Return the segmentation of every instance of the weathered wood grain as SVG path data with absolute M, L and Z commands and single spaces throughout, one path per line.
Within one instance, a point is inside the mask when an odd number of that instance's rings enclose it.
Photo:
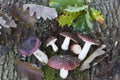
M 97 23 L 94 23 L 94 30 L 97 32 L 93 32 L 100 37 L 97 38 L 100 39 L 103 43 L 107 45 L 106 51 L 106 55 L 108 55 L 101 63 L 96 66 L 91 68 L 91 69 L 81 72 L 73 72 L 71 71 L 69 76 L 67 80 L 120 80 L 120 0 L 93 0 L 93 3 L 90 5 L 101 11 L 105 18 L 105 24 L 101 25 Z M 4 46 L 8 46 L 7 49 L 6 54 L 1 56 L 0 59 L 0 74 L 1 74 L 0 78 L 1 78 L 0 80 L 17 80 L 17 74 L 14 69 L 14 65 L 13 65 L 15 57 L 16 58 L 18 58 L 18 53 L 17 48 L 18 44 L 10 39 L 9 43 L 5 43 Z M 41 32 L 44 33 L 46 32 L 40 30 L 46 28 L 46 25 L 49 26 L 46 24 L 41 24 L 40 27 L 41 25 L 43 26 L 38 28 L 41 28 L 37 30 L 36 33 L 40 35 L 37 36 L 41 37 L 42 34 L 40 34 Z M 42 4 L 47 5 L 46 2 L 48 0 L 42 0 L 42 3 L 41 0 L 32 0 L 33 2 L 37 1 L 38 4 Z M 33 57 L 32 57 L 28 59 L 28 62 L 32 61 L 33 62 L 37 63 L 37 60 Z M 29 2 L 31 1 L 29 0 L 23 0 L 24 3 Z

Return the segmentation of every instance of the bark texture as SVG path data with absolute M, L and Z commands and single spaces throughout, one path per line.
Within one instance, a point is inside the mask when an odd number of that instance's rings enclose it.
M 96 66 L 91 68 L 91 69 L 83 71 L 84 72 L 70 72 L 70 74 L 67 80 L 120 80 L 120 0 L 93 0 L 93 3 L 90 5 L 101 11 L 105 18 L 105 23 L 102 25 L 97 24 L 99 23 L 94 23 L 94 28 L 96 32 L 92 32 L 96 34 L 96 37 L 104 43 L 102 44 L 106 44 L 107 46 L 106 50 L 106 54 L 104 58 L 101 58 L 101 63 Z M 14 69 L 14 60 L 18 58 L 20 58 L 20 56 L 17 50 L 18 43 L 11 39 L 10 40 L 10 41 L 6 43 L 4 43 L 4 46 L 0 45 L 0 75 L 1 73 L 0 78 L 1 78 L 0 80 L 17 80 L 17 74 L 15 70 Z M 46 35 L 45 30 L 47 30 L 46 27 L 48 27 L 50 23 L 43 23 L 45 22 L 41 20 L 41 24 L 37 26 L 44 26 L 39 28 L 35 33 L 39 35 L 37 36 L 40 37 L 42 36 L 42 38 L 45 42 L 46 36 L 43 35 Z M 36 3 L 41 4 L 47 5 L 46 0 L 38 0 L 34 0 L 34 2 L 36 1 Z M 33 57 L 29 58 L 28 57 L 27 61 L 30 62 L 38 63 L 36 59 Z M 23 30 L 23 34 L 25 34 L 25 31 L 27 30 Z M 26 38 L 27 35 L 26 35 L 22 38 Z M 47 37 L 51 34 L 53 33 L 49 33 Z M 39 66 L 40 67 L 41 67 L 40 63 Z M 42 30 L 45 29 L 44 31 Z M 34 34 L 33 32 L 32 34 Z M 99 27 L 96 27 L 97 26 Z M 42 34 L 39 34 L 40 33 Z M 7 47 L 4 47 L 5 46 Z

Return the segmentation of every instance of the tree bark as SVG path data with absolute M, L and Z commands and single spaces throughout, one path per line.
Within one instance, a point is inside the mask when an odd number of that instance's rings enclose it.
M 101 36 L 97 38 L 100 39 L 103 43 L 107 45 L 106 52 L 107 57 L 103 58 L 101 62 L 96 66 L 82 72 L 72 72 L 71 70 L 69 77 L 68 75 L 68 80 L 120 80 L 120 45 L 120 0 L 93 0 L 92 4 L 90 5 L 92 6 L 101 11 L 101 12 L 104 16 L 105 20 L 105 23 L 103 25 L 97 24 L 99 23 L 94 23 L 94 30 L 97 32 L 93 32 L 98 36 Z M 4 47 L 5 46 L 7 46 L 7 51 L 0 52 L 3 53 L 4 53 L 0 58 L 0 71 L 1 77 L 0 75 L 1 80 L 17 80 L 17 74 L 15 70 L 14 69 L 14 60 L 17 58 L 19 58 L 18 48 L 18 44 L 12 40 L 8 41 L 10 42 L 5 43 Z M 47 23 L 45 24 L 39 24 L 43 26 L 38 30 L 37 30 L 36 34 L 40 33 L 42 33 L 37 36 L 41 37 L 43 33 L 45 33 L 44 31 L 40 31 L 45 28 L 46 28 L 46 24 L 47 26 L 51 23 Z M 28 59 L 28 62 L 33 62 L 38 63 L 36 59 L 33 57 L 32 57 Z M 39 4 L 41 4 L 47 5 L 46 2 L 48 0 L 42 0 L 42 3 L 38 0 L 34 0 L 39 2 Z M 79 70 L 78 68 L 77 70 Z M 33 60 L 34 59 L 36 60 Z

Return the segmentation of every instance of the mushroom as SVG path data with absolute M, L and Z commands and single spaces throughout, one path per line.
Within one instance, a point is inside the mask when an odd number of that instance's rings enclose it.
M 73 57 L 69 55 L 57 55 L 53 56 L 49 59 L 48 64 L 49 67 L 56 69 L 60 69 L 60 77 L 64 79 L 67 78 L 69 71 L 69 70 L 73 70 L 80 65 L 80 60 L 75 57 Z
M 81 51 L 81 46 L 78 44 L 72 44 L 70 48 L 70 52 L 71 51 L 75 54 L 79 54 Z
M 81 61 L 85 59 L 89 50 L 92 44 L 93 45 L 101 45 L 100 41 L 93 39 L 87 38 L 89 37 L 85 37 L 80 33 L 76 34 L 78 35 L 78 37 L 82 39 L 85 43 L 80 53 L 79 54 L 78 59 L 82 60 Z
M 47 56 L 43 51 L 39 50 L 39 48 L 41 45 L 41 41 L 35 36 L 28 38 L 25 42 L 21 44 L 19 48 L 19 52 L 24 56 L 26 56 L 34 54 L 35 57 L 44 64 L 47 64 L 48 62 L 48 57 Z
M 36 66 L 34 66 L 34 65 L 27 62 L 23 62 L 19 60 L 15 60 L 15 64 L 14 62 L 15 69 L 18 75 L 18 78 L 21 78 L 17 80 L 43 80 L 43 74 L 41 70 Z
M 70 40 L 71 40 L 77 43 L 77 41 L 75 37 L 71 34 L 67 32 L 61 32 L 60 35 L 64 37 L 65 37 L 64 41 L 61 47 L 63 51 L 64 50 L 68 50 L 69 44 L 70 44 Z
M 57 37 L 56 39 L 53 35 L 52 37 L 48 38 L 46 42 L 46 45 L 47 47 L 51 45 L 53 50 L 53 51 L 57 52 L 58 50 L 58 48 L 55 43 L 57 39 Z

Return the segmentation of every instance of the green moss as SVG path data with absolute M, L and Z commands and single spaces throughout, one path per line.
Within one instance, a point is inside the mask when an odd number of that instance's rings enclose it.
M 55 73 L 54 69 L 51 68 L 47 66 L 45 66 L 43 67 L 44 75 L 45 80 L 55 80 Z

